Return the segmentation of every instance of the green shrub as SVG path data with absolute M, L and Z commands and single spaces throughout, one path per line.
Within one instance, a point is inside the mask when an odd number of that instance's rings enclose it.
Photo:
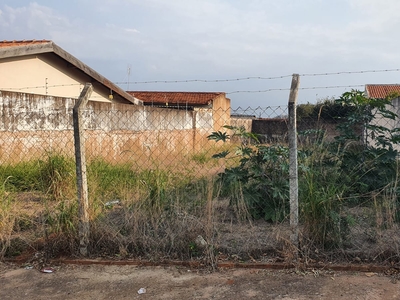
M 288 161 L 288 148 L 280 145 L 274 146 L 267 146 L 260 144 L 256 135 L 244 131 L 244 128 L 225 126 L 228 129 L 233 131 L 235 135 L 240 137 L 242 144 L 238 146 L 234 155 L 239 157 L 239 165 L 227 168 L 224 172 L 220 174 L 220 180 L 222 188 L 221 192 L 221 196 L 230 198 L 231 205 L 238 207 L 243 200 L 252 218 L 257 219 L 261 218 L 267 221 L 277 222 L 283 220 L 286 216 L 288 212 L 289 187 L 288 172 L 289 168 Z M 226 141 L 231 138 L 227 133 L 215 132 L 207 138 L 217 141 Z M 227 158 L 231 154 L 228 150 L 214 155 L 217 158 Z

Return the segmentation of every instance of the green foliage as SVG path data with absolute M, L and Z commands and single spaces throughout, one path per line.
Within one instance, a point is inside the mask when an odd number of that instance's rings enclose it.
M 369 198 L 374 198 L 373 194 L 380 193 L 397 180 L 398 175 L 397 152 L 393 146 L 397 141 L 393 134 L 394 130 L 378 124 L 385 124 L 387 120 L 395 120 L 398 116 L 389 109 L 391 104 L 389 99 L 382 100 L 366 98 L 362 92 L 352 91 L 342 95 L 335 103 L 343 107 L 347 114 L 338 118 L 338 123 L 337 127 L 339 134 L 333 142 L 319 141 L 306 149 L 300 163 L 306 166 L 300 177 L 301 216 L 308 234 L 316 245 L 330 248 L 343 245 L 349 231 L 348 223 L 349 217 L 345 214 L 343 206 L 364 203 Z
M 203 192 L 204 184 L 204 179 L 194 179 L 189 176 L 178 174 L 166 169 L 158 169 L 136 170 L 129 164 L 112 164 L 103 160 L 98 159 L 91 162 L 88 167 L 89 194 L 93 200 L 104 204 L 108 202 L 117 200 L 133 207 L 139 206 L 149 212 L 160 213 L 158 212 L 171 210 L 178 200 L 180 204 L 192 207 L 198 203 L 195 198 Z
M 5 181 L 5 189 L 12 191 L 39 191 L 44 193 L 55 199 L 70 197 L 75 194 L 75 165 L 73 160 L 55 153 L 48 153 L 43 159 L 39 159 L 26 162 L 21 162 L 15 165 L 0 165 L 0 180 L 9 179 Z
M 194 154 L 193 153 L 192 160 L 202 165 L 207 163 L 211 159 L 207 152 L 203 152 Z
M 226 142 L 230 137 L 226 132 L 216 131 L 218 132 L 214 132 L 210 135 L 208 137 L 209 140 L 221 141 Z
M 343 174 L 341 170 L 341 161 L 333 154 L 329 150 L 323 141 L 311 146 L 299 153 L 300 174 L 299 175 L 299 195 L 300 215 L 301 221 L 304 225 L 306 236 L 310 238 L 315 246 L 325 248 L 332 248 L 343 244 L 349 232 L 349 228 L 347 225 L 347 216 L 342 212 L 343 198 L 343 194 L 347 191 L 348 187 L 343 180 Z
M 297 117 L 298 120 L 300 120 L 304 118 L 308 118 L 313 116 L 314 115 L 316 110 L 316 105 L 314 104 L 308 103 L 306 104 L 299 104 L 296 109 Z
M 4 188 L 8 191 L 27 191 L 38 190 L 42 185 L 40 179 L 39 161 L 37 159 L 36 161 L 24 162 L 19 163 L 15 165 L 0 165 L 0 177 L 1 182 L 4 182 Z
M 231 151 L 226 150 L 224 151 L 223 151 L 219 153 L 212 155 L 212 158 L 224 158 L 228 156 L 230 152 Z
M 112 164 L 104 160 L 97 159 L 88 163 L 87 170 L 89 190 L 89 212 L 91 232 L 91 252 L 101 255 L 105 253 L 118 253 L 123 249 L 134 254 L 151 256 L 160 255 L 170 255 L 175 258 L 179 256 L 188 257 L 202 254 L 191 242 L 199 235 L 205 236 L 203 221 L 207 199 L 213 200 L 214 182 L 207 177 L 201 178 L 181 174 L 172 169 L 156 169 L 138 170 L 128 164 Z M 42 234 L 46 246 L 46 250 L 56 254 L 60 250 L 75 254 L 78 236 L 78 203 L 76 199 L 76 180 L 70 178 L 69 159 L 60 157 L 52 158 L 44 157 L 29 163 L 0 166 L 0 175 L 4 179 L 0 191 L 0 259 L 4 254 L 16 253 L 15 243 L 11 238 L 17 231 L 25 237 L 35 229 L 35 239 Z M 43 178 L 50 178 L 59 185 L 64 177 L 75 187 L 70 197 L 62 190 L 61 196 L 55 199 L 48 197 L 50 185 L 44 185 Z M 35 195 L 35 200 L 26 198 L 26 202 L 34 200 L 35 210 L 33 215 L 18 211 L 17 206 L 25 207 L 25 199 L 19 203 L 14 197 L 20 195 L 25 196 Z M 212 227 L 211 209 L 208 226 Z M 106 205 L 112 201 L 114 205 Z
M 78 201 L 61 201 L 55 208 L 47 211 L 44 217 L 45 223 L 48 227 L 52 233 L 60 233 L 68 235 L 73 237 L 77 233 L 78 229 Z
M 392 146 L 399 142 L 397 134 L 398 130 L 386 127 L 380 124 L 387 124 L 387 120 L 394 120 L 398 117 L 394 112 L 390 110 L 391 104 L 390 99 L 373 99 L 365 97 L 364 93 L 359 91 L 352 91 L 343 94 L 336 102 L 343 106 L 354 107 L 351 113 L 345 118 L 341 119 L 337 127 L 340 135 L 336 137 L 336 142 L 331 145 L 335 149 L 339 149 L 338 154 L 342 161 L 342 172 L 345 174 L 352 174 L 352 178 L 346 177 L 353 188 L 348 192 L 351 194 L 362 194 L 381 189 L 389 183 L 392 182 L 397 175 L 397 166 L 396 161 L 398 153 Z
M 42 186 L 41 190 L 46 193 L 51 195 L 53 199 L 63 199 L 68 198 L 75 194 L 75 164 L 73 160 L 59 154 L 55 154 L 49 153 L 46 158 L 46 160 L 39 160 L 39 176 Z
M 383 126 L 386 120 L 396 120 L 397 116 L 390 108 L 391 103 L 389 98 L 383 100 L 367 98 L 361 91 L 351 91 L 342 95 L 338 100 L 328 100 L 314 104 L 299 105 L 297 112 L 300 119 L 305 118 L 322 119 L 336 122 L 339 135 L 332 141 L 326 141 L 325 130 L 311 129 L 299 133 L 306 138 L 311 137 L 312 143 L 305 144 L 304 149 L 298 150 L 299 168 L 299 184 L 300 216 L 310 240 L 319 247 L 330 248 L 343 245 L 349 233 L 349 218 L 343 206 L 354 204 L 354 201 L 363 201 L 368 194 L 381 191 L 398 179 L 397 151 L 392 146 L 399 142 L 399 129 L 393 129 Z M 233 134 L 240 137 L 242 142 L 233 153 L 226 151 L 214 155 L 214 157 L 227 159 L 239 158 L 239 164 L 226 169 L 219 177 L 222 184 L 222 196 L 230 197 L 232 205 L 238 206 L 241 199 L 243 199 L 252 217 L 273 221 L 282 220 L 288 214 L 289 177 L 288 148 L 279 145 L 266 146 L 259 143 L 256 135 L 244 132 L 244 128 L 226 126 Z M 219 132 L 208 137 L 216 141 L 227 141 L 229 135 Z
M 355 107 L 349 106 L 344 106 L 339 103 L 333 99 L 326 99 L 313 104 L 309 103 L 305 104 L 299 104 L 296 109 L 297 111 L 297 117 L 298 121 L 302 121 L 302 120 L 311 118 L 315 120 L 319 120 L 322 119 L 326 121 L 336 121 L 341 118 L 345 118 L 350 114 L 351 114 Z
M 243 199 L 251 216 L 256 219 L 262 218 L 268 221 L 276 222 L 282 220 L 286 215 L 288 211 L 288 151 L 287 147 L 279 146 L 266 146 L 259 143 L 258 137 L 254 134 L 245 132 L 243 128 L 239 128 L 230 126 L 226 126 L 226 128 L 233 131 L 235 136 L 239 136 L 242 140 L 242 144 L 236 148 L 234 155 L 240 157 L 239 166 L 227 168 L 224 173 L 220 174 L 220 180 L 222 188 L 221 193 L 222 196 L 230 197 L 231 205 L 239 206 L 242 199 Z M 226 141 L 226 135 L 218 134 L 211 134 L 208 139 Z M 218 158 L 229 158 L 230 151 L 225 151 L 212 156 Z M 250 146 L 247 144 L 254 144 Z
M 96 198 L 103 202 L 106 202 L 117 199 L 124 199 L 126 196 L 125 190 L 135 190 L 139 180 L 138 175 L 129 164 L 112 164 L 101 159 L 97 159 L 90 162 L 87 167 L 88 175 L 88 188 L 92 198 Z
M 224 128 L 226 128 L 232 131 L 233 132 L 233 136 L 237 136 L 241 138 L 243 144 L 254 142 L 255 143 L 259 143 L 259 139 L 257 135 L 258 134 L 250 133 L 252 132 L 247 132 L 244 126 L 242 126 L 238 127 L 225 125 Z

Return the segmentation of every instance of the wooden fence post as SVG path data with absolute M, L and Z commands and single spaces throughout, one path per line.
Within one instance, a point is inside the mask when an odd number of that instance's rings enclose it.
M 297 101 L 299 82 L 299 74 L 293 74 L 292 79 L 291 87 L 288 104 L 289 122 L 289 176 L 290 210 L 290 221 L 291 233 L 292 233 L 290 238 L 293 245 L 298 249 L 299 241 L 299 236 L 298 222 L 299 216 L 298 193 L 298 172 L 297 149 L 297 130 L 296 111 Z
M 89 212 L 87 179 L 86 168 L 85 145 L 85 141 L 83 119 L 82 112 L 85 108 L 89 98 L 91 96 L 93 89 L 92 84 L 88 83 L 87 82 L 79 97 L 73 109 L 74 140 L 75 144 L 76 171 L 77 179 L 77 192 L 79 208 L 79 232 L 80 246 L 79 250 L 81 255 L 86 256 L 88 255 L 88 249 L 90 229 L 89 224 Z

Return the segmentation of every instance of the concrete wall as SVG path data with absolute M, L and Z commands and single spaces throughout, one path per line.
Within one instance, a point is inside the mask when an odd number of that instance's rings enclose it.
M 233 117 L 231 119 L 231 126 L 236 127 L 243 127 L 247 132 L 251 132 L 252 130 L 252 128 L 253 118 L 234 117 Z
M 263 137 L 262 142 L 270 143 L 275 142 L 283 142 L 287 141 L 288 129 L 288 119 L 254 119 L 252 123 L 252 132 L 259 134 Z
M 247 132 L 251 132 L 260 135 L 260 141 L 263 143 L 274 143 L 281 142 L 286 143 L 288 135 L 288 119 L 275 118 L 269 119 L 252 118 L 250 117 L 246 118 L 242 117 L 232 117 L 231 122 L 232 126 L 240 127 L 243 126 Z M 303 142 L 306 138 L 308 142 L 313 142 L 309 139 L 317 136 L 313 135 L 309 135 L 304 138 L 300 133 L 307 130 L 323 130 L 325 133 L 325 138 L 330 141 L 334 139 L 334 137 L 338 135 L 336 128 L 337 123 L 334 123 L 322 120 L 316 120 L 309 118 L 311 119 L 305 119 L 298 121 L 297 130 L 299 134 L 299 141 Z M 236 142 L 238 139 L 232 139 Z
M 95 157 L 100 156 L 112 161 L 133 160 L 140 164 L 145 163 L 151 158 L 157 158 L 167 160 L 180 155 L 185 155 L 198 151 L 202 151 L 214 143 L 207 140 L 207 136 L 214 130 L 214 122 L 211 110 L 205 111 L 188 111 L 111 103 L 89 102 L 84 114 L 87 139 L 86 146 L 89 159 Z M 45 152 L 50 152 L 54 151 L 73 156 L 74 148 L 72 110 L 76 100 L 71 98 L 64 98 L 13 92 L 0 91 L 0 107 L 1 111 L 0 134 L 0 162 L 15 162 L 41 156 Z
M 223 130 L 223 126 L 228 125 L 230 125 L 231 116 L 230 113 L 231 107 L 230 103 L 230 99 L 226 98 L 225 94 L 221 94 L 213 100 L 212 108 L 213 112 L 214 131 L 219 131 Z
M 396 129 L 400 128 L 400 97 L 399 97 L 392 100 L 392 106 L 388 105 L 387 104 L 386 109 L 396 114 L 398 117 L 393 120 L 392 119 L 380 117 L 376 118 L 371 122 L 373 125 L 380 126 L 390 129 Z M 367 131 L 365 134 L 367 135 L 366 139 L 368 144 L 375 146 L 376 146 L 374 138 L 371 132 Z M 393 145 L 395 150 L 400 151 L 400 145 Z M 385 135 L 389 138 L 389 133 Z

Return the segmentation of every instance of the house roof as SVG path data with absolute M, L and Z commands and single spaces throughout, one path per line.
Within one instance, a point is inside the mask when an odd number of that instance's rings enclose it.
M 104 77 L 82 62 L 67 52 L 50 40 L 23 40 L 21 41 L 0 41 L 0 59 L 16 57 L 46 53 L 53 53 L 60 57 L 93 79 L 97 82 L 111 90 L 115 94 L 117 94 L 127 101 L 141 106 L 143 103 L 136 99 L 119 87 Z
M 400 84 L 368 84 L 367 83 L 366 88 L 367 97 L 371 98 L 382 99 L 383 99 L 394 93 L 399 93 L 400 95 Z
M 221 92 L 181 92 L 145 91 L 126 91 L 130 94 L 136 98 L 142 100 L 144 104 L 149 105 L 153 104 L 156 105 L 188 105 L 197 106 L 210 105 L 216 97 L 221 95 L 225 96 L 225 93 Z
M 5 40 L 0 42 L 0 48 L 5 47 L 10 47 L 19 46 L 30 45 L 48 43 L 52 41 L 47 40 L 33 40 L 13 41 L 7 41 Z

